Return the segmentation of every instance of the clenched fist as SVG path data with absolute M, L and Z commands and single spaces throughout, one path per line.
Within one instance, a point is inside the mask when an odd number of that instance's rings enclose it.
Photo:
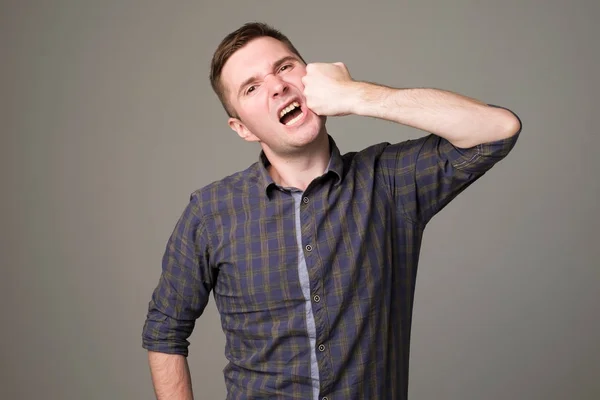
M 311 63 L 306 65 L 306 75 L 301 79 L 304 86 L 304 94 L 308 108 L 319 115 L 330 116 L 340 116 L 347 115 L 352 113 L 352 107 L 356 92 L 355 83 L 345 65 L 339 62 L 337 63 Z

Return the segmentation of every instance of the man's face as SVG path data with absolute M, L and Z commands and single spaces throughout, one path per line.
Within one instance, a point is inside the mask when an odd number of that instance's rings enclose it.
M 301 80 L 306 73 L 305 64 L 281 42 L 271 37 L 262 37 L 253 40 L 234 53 L 225 64 L 221 76 L 230 104 L 235 110 L 239 118 L 229 118 L 229 124 L 243 139 L 250 141 L 260 141 L 263 148 L 266 146 L 275 153 L 282 155 L 296 152 L 319 136 L 324 125 L 325 117 L 320 117 L 307 108 L 303 94 L 304 87 Z

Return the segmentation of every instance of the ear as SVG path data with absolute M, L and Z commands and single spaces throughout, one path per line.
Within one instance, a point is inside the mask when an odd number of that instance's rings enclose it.
M 228 121 L 229 127 L 233 130 L 243 139 L 247 141 L 260 141 L 245 125 L 242 121 L 237 118 L 230 117 Z

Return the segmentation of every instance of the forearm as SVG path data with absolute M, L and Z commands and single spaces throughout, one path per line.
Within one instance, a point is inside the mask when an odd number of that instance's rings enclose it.
M 190 374 L 187 359 L 181 355 L 160 353 L 160 352 L 149 351 L 148 356 L 152 380 L 157 400 L 193 400 L 193 394 Z
M 364 82 L 354 82 L 352 90 L 352 113 L 359 115 L 384 119 L 402 124 L 435 134 L 446 139 L 456 146 L 466 148 L 480 144 L 507 138 L 518 132 L 520 125 L 519 121 L 510 111 L 497 107 L 493 107 L 474 99 L 444 90 L 423 88 L 407 89 L 396 89 Z

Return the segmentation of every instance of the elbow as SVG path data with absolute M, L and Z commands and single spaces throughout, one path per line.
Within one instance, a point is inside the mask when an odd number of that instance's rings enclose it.
M 454 146 L 465 149 L 474 147 L 478 145 L 511 139 L 516 139 L 522 128 L 521 120 L 517 115 L 510 110 L 502 107 L 492 105 L 488 105 L 481 117 L 481 123 L 473 129 L 471 133 L 457 139 L 451 141 Z
M 503 124 L 504 130 L 504 138 L 509 138 L 514 136 L 521 132 L 522 125 L 520 119 L 512 112 L 508 110 L 505 110 L 505 120 Z
M 522 124 L 520 118 L 513 112 L 509 109 L 497 106 L 492 106 L 497 114 L 495 126 L 496 127 L 495 140 L 501 140 L 508 139 L 520 133 L 522 128 Z

